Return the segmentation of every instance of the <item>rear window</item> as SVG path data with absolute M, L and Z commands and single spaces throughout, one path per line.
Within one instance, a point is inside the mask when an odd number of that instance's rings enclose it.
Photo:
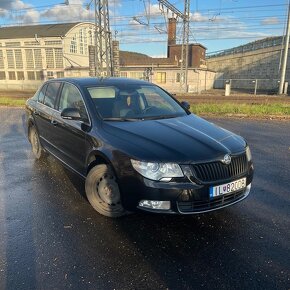
M 88 91 L 90 95 L 93 99 L 111 99 L 116 97 L 116 92 L 115 88 L 111 87 L 91 87 L 93 88 L 88 88 Z

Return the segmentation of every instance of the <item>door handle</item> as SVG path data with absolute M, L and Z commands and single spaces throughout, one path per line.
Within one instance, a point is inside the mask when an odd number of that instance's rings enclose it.
M 51 120 L 51 124 L 55 126 L 59 124 L 58 123 L 56 120 Z

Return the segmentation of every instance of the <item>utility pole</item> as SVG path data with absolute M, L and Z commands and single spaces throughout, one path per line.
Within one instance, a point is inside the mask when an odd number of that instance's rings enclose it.
M 290 2 L 288 5 L 288 14 L 287 25 L 285 42 L 284 49 L 283 59 L 281 71 L 281 75 L 280 79 L 279 90 L 278 94 L 280 95 L 283 94 L 284 87 L 285 81 L 286 70 L 287 66 L 288 54 L 289 43 L 290 27 Z
M 188 92 L 188 65 L 189 35 L 189 22 L 190 4 L 190 0 L 185 0 L 184 3 L 183 25 L 182 45 L 181 62 L 180 75 L 181 79 L 180 83 L 181 89 L 184 92 Z
M 181 91 L 186 92 L 187 92 L 188 88 L 188 66 L 189 34 L 189 26 L 190 4 L 190 0 L 184 0 L 184 13 L 183 13 L 176 8 L 176 7 L 166 0 L 158 0 L 161 5 L 164 6 L 174 14 L 178 17 L 179 17 L 183 20 L 182 39 L 181 55 L 180 64 L 180 87 Z
M 95 66 L 96 76 L 112 76 L 113 74 L 112 41 L 109 22 L 109 17 L 108 0 L 94 0 L 95 16 Z

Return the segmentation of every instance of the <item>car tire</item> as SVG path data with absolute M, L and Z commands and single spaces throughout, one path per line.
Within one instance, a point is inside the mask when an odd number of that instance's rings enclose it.
M 40 160 L 46 157 L 46 153 L 43 148 L 40 142 L 39 136 L 37 131 L 35 127 L 36 126 L 32 126 L 29 130 L 29 139 L 32 147 L 32 151 L 36 159 Z
M 112 169 L 109 165 L 105 164 L 101 164 L 94 167 L 90 170 L 88 174 L 86 179 L 85 186 L 86 195 L 90 203 L 95 210 L 101 214 L 108 217 L 114 217 L 112 218 L 120 217 L 126 214 L 121 202 L 121 196 L 118 184 L 116 180 L 116 177 Z

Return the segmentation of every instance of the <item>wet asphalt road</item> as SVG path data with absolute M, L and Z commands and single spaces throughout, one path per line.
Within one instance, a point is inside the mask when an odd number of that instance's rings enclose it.
M 33 157 L 24 132 L 24 115 L 22 109 L 0 109 L 0 289 L 173 289 L 290 289 L 290 122 L 276 121 L 216 120 L 215 122 L 246 137 L 251 147 L 255 162 L 256 173 L 251 195 L 245 201 L 234 206 L 217 212 L 196 216 L 176 216 L 137 214 L 114 220 L 101 216 L 92 209 L 84 197 L 84 184 L 82 180 L 62 167 L 55 159 L 49 157 L 46 163 L 36 162 Z

